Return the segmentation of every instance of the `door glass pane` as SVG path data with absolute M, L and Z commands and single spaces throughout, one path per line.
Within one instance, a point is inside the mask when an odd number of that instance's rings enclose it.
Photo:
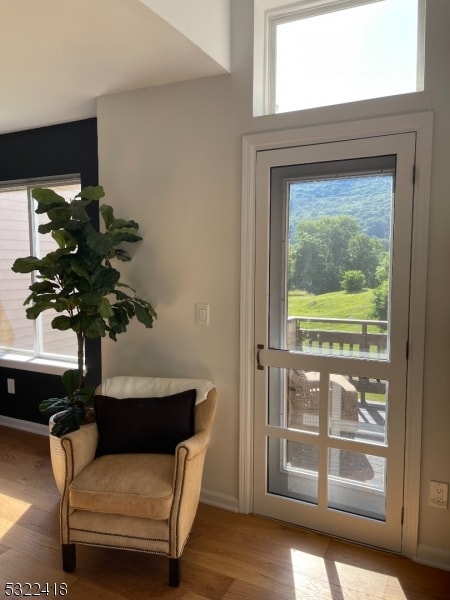
M 318 433 L 319 429 L 320 379 L 318 373 L 308 373 L 299 369 L 290 369 L 288 372 L 288 388 L 287 392 L 288 398 L 287 423 L 288 428 L 304 431 Z
M 332 373 L 330 378 L 329 427 L 329 435 L 340 438 L 353 439 L 360 441 L 386 445 L 387 439 L 388 381 L 359 377 L 351 377 Z
M 315 504 L 318 502 L 318 446 L 314 444 L 294 442 L 269 436 L 268 441 L 268 484 L 267 488 L 269 493 L 275 494 Z
M 329 451 L 328 488 L 328 507 L 346 512 L 385 521 L 386 516 L 386 458 L 350 451 L 346 451 L 330 447 Z
M 272 186 L 284 188 L 284 197 L 274 197 L 273 202 L 285 202 L 285 210 L 272 204 L 271 217 L 270 312 L 270 342 L 272 347 L 312 354 L 320 354 L 389 360 L 389 341 L 392 244 L 392 217 L 395 183 L 395 155 L 285 167 L 272 169 Z M 272 244 L 280 249 L 272 252 Z
M 277 427 L 282 427 L 317 434 L 319 430 L 319 415 L 320 375 L 315 372 L 308 372 L 298 369 L 284 369 L 269 367 L 268 372 L 269 393 L 268 412 L 268 424 Z

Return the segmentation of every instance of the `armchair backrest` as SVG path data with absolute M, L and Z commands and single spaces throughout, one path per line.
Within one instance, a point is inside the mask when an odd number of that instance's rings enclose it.
M 216 389 L 213 383 L 207 380 L 190 378 L 174 378 L 131 376 L 114 376 L 104 380 L 97 388 L 96 393 L 117 398 L 161 397 L 192 389 L 197 389 L 197 397 L 195 409 L 195 431 L 210 430 L 213 421 L 216 405 Z

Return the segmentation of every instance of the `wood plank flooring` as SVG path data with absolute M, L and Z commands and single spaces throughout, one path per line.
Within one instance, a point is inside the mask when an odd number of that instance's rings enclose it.
M 342 542 L 331 538 L 257 516 L 236 514 L 205 505 L 200 505 L 195 524 L 183 556 L 182 579 L 180 588 L 170 588 L 167 583 L 168 573 L 167 561 L 163 558 L 131 552 L 101 549 L 79 546 L 77 550 L 77 570 L 67 575 L 61 569 L 58 514 L 59 499 L 52 475 L 46 437 L 15 430 L 0 426 L 0 597 L 7 597 L 5 583 L 49 583 L 51 592 L 47 597 L 55 597 L 52 586 L 56 583 L 57 597 L 64 595 L 71 600 L 132 600 L 139 599 L 208 600 L 448 600 L 450 596 L 450 573 L 411 562 L 404 558 Z

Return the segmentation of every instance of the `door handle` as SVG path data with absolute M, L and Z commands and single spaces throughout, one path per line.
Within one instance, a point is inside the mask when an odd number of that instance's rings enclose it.
M 256 356 L 257 364 L 257 369 L 260 370 L 264 370 L 264 365 L 261 364 L 260 359 L 260 351 L 265 349 L 263 344 L 258 344 L 257 347 L 257 352 Z

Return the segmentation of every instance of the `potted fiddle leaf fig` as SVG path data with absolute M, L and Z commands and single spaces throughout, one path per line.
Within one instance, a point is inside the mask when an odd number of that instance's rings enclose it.
M 64 398 L 51 398 L 42 401 L 39 407 L 42 413 L 49 417 L 58 413 L 59 417 L 50 432 L 55 436 L 60 437 L 77 429 L 89 420 L 92 410 L 89 406 L 94 394 L 94 387 L 85 385 L 85 339 L 108 336 L 116 342 L 117 335 L 126 331 L 130 320 L 135 317 L 146 327 L 151 328 L 157 314 L 150 303 L 136 295 L 135 290 L 120 280 L 120 272 L 113 266 L 113 262 L 132 260 L 123 243 L 136 243 L 142 239 L 138 234 L 138 225 L 135 221 L 116 218 L 110 206 L 102 204 L 99 208 L 103 223 L 102 232 L 95 228 L 87 209 L 93 203 L 98 203 L 105 193 L 101 186 L 84 187 L 70 202 L 66 200 L 51 189 L 35 188 L 31 194 L 37 202 L 36 214 L 47 214 L 48 222 L 39 226 L 39 233 L 53 236 L 57 247 L 42 258 L 32 256 L 16 259 L 11 270 L 17 273 L 36 273 L 36 279 L 29 287 L 31 292 L 23 304 L 29 305 L 25 312 L 29 319 L 35 319 L 47 309 L 57 312 L 51 323 L 52 327 L 59 330 L 72 330 L 76 336 L 78 352 L 77 368 L 66 371 L 61 378 L 67 394 Z

